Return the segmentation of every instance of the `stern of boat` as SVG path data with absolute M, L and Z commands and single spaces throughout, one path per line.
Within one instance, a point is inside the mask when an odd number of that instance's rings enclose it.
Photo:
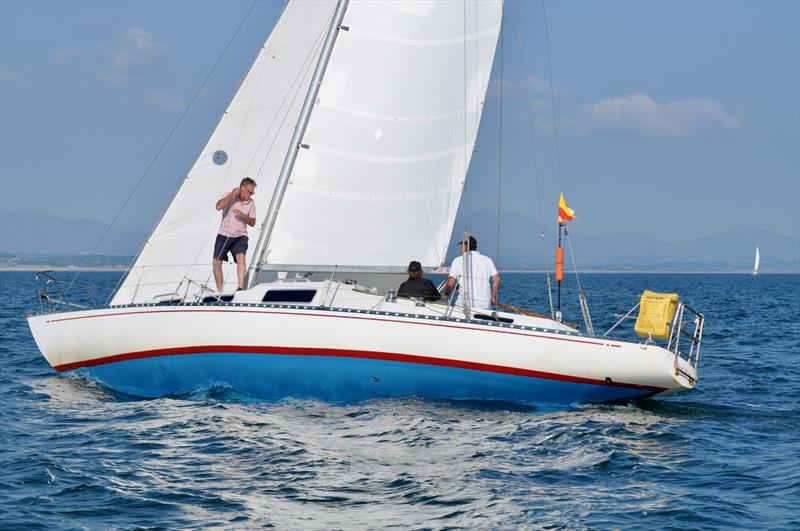
M 639 303 L 632 308 L 615 323 L 602 337 L 606 337 L 630 317 L 638 309 L 634 331 L 644 340 L 638 345 L 643 349 L 658 349 L 664 368 L 670 374 L 670 386 L 658 395 L 670 394 L 694 388 L 698 381 L 698 365 L 704 325 L 704 316 L 690 306 L 680 300 L 676 293 L 657 293 L 645 290 L 642 295 Z M 666 340 L 665 344 L 657 340 Z
M 677 306 L 671 327 L 667 348 L 674 356 L 674 371 L 675 380 L 684 388 L 693 389 L 698 380 L 698 363 L 704 325 L 704 316 L 683 302 L 679 302 Z

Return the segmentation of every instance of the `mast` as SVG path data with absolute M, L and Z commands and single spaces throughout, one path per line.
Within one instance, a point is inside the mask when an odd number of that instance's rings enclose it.
M 349 0 L 338 0 L 337 6 L 332 18 L 322 50 L 307 94 L 278 179 L 257 244 L 254 250 L 252 263 L 249 268 L 245 282 L 247 289 L 251 288 L 257 282 L 261 269 L 262 264 L 265 259 L 264 254 L 268 246 L 279 210 L 300 148 L 300 144 L 308 124 L 313 106 L 319 92 L 320 86 L 326 70 Z

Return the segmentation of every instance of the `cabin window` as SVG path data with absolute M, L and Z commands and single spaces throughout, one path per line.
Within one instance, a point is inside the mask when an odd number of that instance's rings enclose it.
M 280 290 L 271 290 L 267 291 L 262 300 L 263 302 L 280 303 L 308 303 L 312 301 L 316 294 L 316 290 L 296 290 L 282 289 Z
M 233 298 L 233 295 L 223 295 L 218 297 L 216 296 L 207 296 L 202 299 L 202 303 L 206 303 L 227 302 L 231 302 Z

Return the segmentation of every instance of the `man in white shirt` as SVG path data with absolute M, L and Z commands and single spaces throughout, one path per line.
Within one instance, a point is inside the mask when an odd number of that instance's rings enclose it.
M 462 305 L 465 292 L 468 298 L 468 306 L 478 309 L 491 310 L 491 306 L 497 304 L 497 296 L 500 284 L 500 276 L 491 258 L 480 254 L 477 250 L 477 242 L 475 238 L 470 236 L 468 241 L 460 242 L 462 254 L 454 258 L 450 268 L 449 275 L 445 287 L 445 296 L 449 295 L 457 284 L 459 291 L 456 305 Z

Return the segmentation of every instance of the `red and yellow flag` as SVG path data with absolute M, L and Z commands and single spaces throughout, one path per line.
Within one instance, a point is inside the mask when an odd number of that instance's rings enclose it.
M 570 221 L 576 217 L 575 213 L 567 204 L 564 198 L 562 193 L 559 200 L 558 215 L 558 223 L 562 224 L 568 221 Z

